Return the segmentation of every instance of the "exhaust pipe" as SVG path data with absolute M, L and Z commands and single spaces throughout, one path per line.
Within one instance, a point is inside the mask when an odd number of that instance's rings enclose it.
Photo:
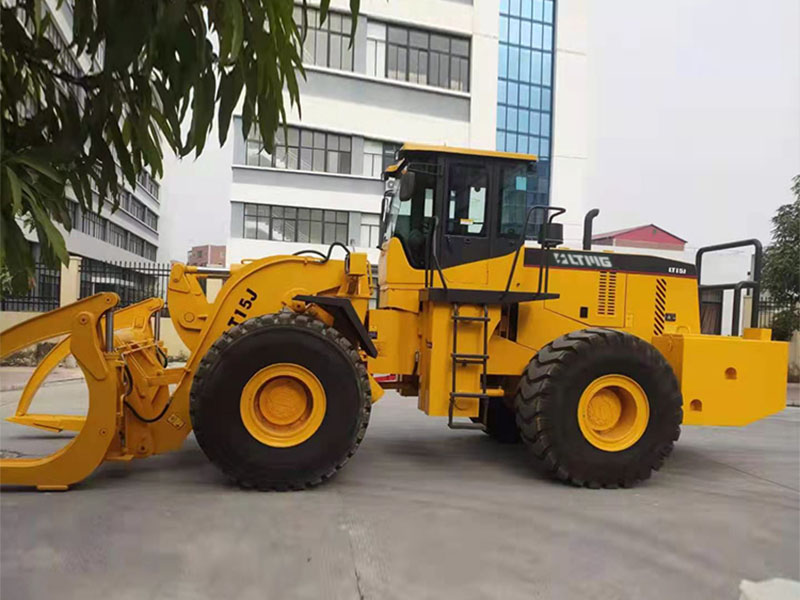
M 583 250 L 591 250 L 592 238 L 592 225 L 593 219 L 600 213 L 599 209 L 595 208 L 588 211 L 584 219 L 583 242 Z

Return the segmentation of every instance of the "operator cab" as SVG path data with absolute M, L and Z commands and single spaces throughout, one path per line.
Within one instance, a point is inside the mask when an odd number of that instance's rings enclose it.
M 397 162 L 387 168 L 384 177 L 387 183 L 382 206 L 381 247 L 393 237 L 399 239 L 409 263 L 415 269 L 432 268 L 431 257 L 436 257 L 441 269 L 513 253 L 524 242 L 523 229 L 529 218 L 528 233 L 534 233 L 545 219 L 546 210 L 529 212 L 536 203 L 538 182 L 536 157 L 532 155 L 412 144 L 405 144 L 399 152 Z

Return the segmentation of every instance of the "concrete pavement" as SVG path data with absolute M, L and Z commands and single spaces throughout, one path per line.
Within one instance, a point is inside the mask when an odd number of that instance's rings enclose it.
M 736 598 L 741 579 L 800 578 L 800 409 L 790 409 L 746 428 L 685 428 L 673 456 L 654 478 L 633 490 L 585 490 L 550 482 L 531 470 L 521 447 L 499 445 L 481 433 L 448 431 L 443 420 L 428 418 L 416 411 L 415 400 L 388 394 L 376 405 L 366 439 L 353 460 L 327 485 L 302 493 L 249 493 L 230 486 L 189 438 L 182 451 L 128 464 L 106 464 L 83 484 L 66 493 L 4 492 L 0 497 L 0 595 L 9 599 L 110 597 L 117 598 L 346 598 L 504 598 L 685 599 Z M 0 448 L 30 454 L 50 451 L 66 439 L 3 422 L 0 426 Z M 86 409 L 82 383 L 64 383 L 43 388 L 33 410 L 79 412 Z M 12 414 L 19 392 L 0 394 L 0 416 Z
M 0 391 L 23 390 L 35 369 L 34 367 L 17 367 L 5 366 L 0 368 Z M 83 379 L 83 375 L 80 368 L 76 368 L 56 367 L 48 376 L 44 383 L 46 385 L 68 381 L 74 381 Z

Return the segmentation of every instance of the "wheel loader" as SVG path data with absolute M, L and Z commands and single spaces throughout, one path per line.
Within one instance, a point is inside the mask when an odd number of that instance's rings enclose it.
M 184 366 L 169 367 L 158 333 L 162 298 L 151 299 L 120 309 L 115 293 L 99 293 L 12 327 L 0 335 L 3 357 L 44 339 L 60 340 L 34 373 L 10 422 L 54 432 L 75 432 L 64 448 L 46 458 L 0 459 L 1 484 L 61 491 L 89 476 L 104 461 L 128 461 L 178 449 L 191 430 L 208 458 L 239 486 L 264 490 L 298 490 L 327 481 L 352 457 L 364 437 L 372 408 L 388 387 L 415 398 L 423 413 L 444 419 L 451 429 L 478 429 L 503 442 L 522 442 L 534 463 L 561 481 L 592 488 L 630 486 L 650 477 L 671 452 L 683 425 L 743 426 L 784 408 L 788 348 L 759 326 L 755 309 L 739 335 L 741 290 L 750 288 L 754 307 L 758 307 L 761 246 L 755 239 L 700 249 L 694 265 L 657 256 L 591 250 L 592 210 L 585 216 L 583 248 L 563 247 L 562 208 L 535 204 L 537 158 L 530 155 L 405 144 L 384 175 L 380 256 L 376 282 L 366 256 L 335 243 L 324 253 L 314 250 L 245 261 L 223 270 L 174 264 L 166 297 L 173 326 L 192 354 Z M 30 413 L 31 400 L 49 371 L 71 352 L 85 376 L 90 402 L 85 417 Z M 726 285 L 699 285 L 703 258 L 708 252 L 742 246 L 754 247 L 752 279 Z M 706 289 L 734 290 L 732 336 L 701 334 L 699 294 Z M 200 282 L 213 277 L 225 280 L 211 303 Z

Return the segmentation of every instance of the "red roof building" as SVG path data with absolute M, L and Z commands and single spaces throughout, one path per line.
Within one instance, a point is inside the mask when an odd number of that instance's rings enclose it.
M 653 224 L 649 224 L 605 233 L 596 234 L 592 236 L 592 243 L 598 245 L 645 248 L 683 251 L 687 241 Z

